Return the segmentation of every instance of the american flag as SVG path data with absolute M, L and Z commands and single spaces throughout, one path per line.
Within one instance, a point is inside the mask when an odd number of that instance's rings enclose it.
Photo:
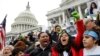
M 6 35 L 6 28 L 5 30 L 6 26 L 6 20 L 7 14 L 4 19 L 0 25 L 0 50 L 2 50 L 5 45 Z

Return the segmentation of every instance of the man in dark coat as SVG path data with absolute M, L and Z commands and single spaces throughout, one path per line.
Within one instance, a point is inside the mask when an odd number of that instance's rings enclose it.
M 30 32 L 32 33 L 28 33 L 29 39 L 31 42 L 35 42 L 35 37 L 33 36 L 34 34 L 34 32 Z
M 38 36 L 40 44 L 39 46 L 35 48 L 30 52 L 30 56 L 50 56 L 50 51 L 51 47 L 50 44 L 50 39 L 49 34 L 45 33 L 46 32 L 41 32 Z
M 51 33 L 51 37 L 52 41 L 56 43 L 57 42 L 58 42 L 59 35 L 61 32 L 61 26 L 60 25 L 56 25 L 54 29 Z

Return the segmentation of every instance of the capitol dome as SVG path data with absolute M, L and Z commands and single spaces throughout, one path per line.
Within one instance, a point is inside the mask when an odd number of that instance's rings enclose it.
M 21 32 L 27 30 L 31 28 L 33 28 L 37 26 L 38 24 L 38 23 L 34 15 L 33 15 L 30 10 L 29 1 L 26 7 L 26 10 L 22 12 L 15 18 L 15 22 L 11 25 L 11 31 L 14 32 L 18 32 L 16 33 Z

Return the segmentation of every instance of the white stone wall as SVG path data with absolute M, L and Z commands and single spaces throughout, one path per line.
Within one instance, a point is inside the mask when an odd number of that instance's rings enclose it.
M 60 8 L 61 9 L 57 10 L 58 8 L 53 10 L 49 11 L 49 14 L 48 12 L 46 16 L 48 17 L 48 21 L 49 27 L 50 29 L 50 25 L 52 28 L 52 25 L 50 21 L 50 19 L 55 19 L 55 17 L 59 17 L 57 18 L 60 19 L 59 22 L 59 26 L 60 24 L 63 28 L 64 24 L 67 24 L 65 26 L 69 25 L 69 23 L 70 23 L 68 18 L 66 14 L 66 11 L 68 8 L 77 7 L 77 9 L 79 13 L 81 19 L 83 19 L 83 15 L 81 10 L 81 6 L 79 5 L 86 3 L 87 3 L 88 6 L 88 2 L 92 0 L 62 0 L 62 4 L 61 2 L 59 9 Z M 60 18 L 61 15 L 61 19 Z M 67 11 L 67 13 L 68 13 L 68 12 Z M 71 21 L 72 21 L 72 20 L 71 19 Z

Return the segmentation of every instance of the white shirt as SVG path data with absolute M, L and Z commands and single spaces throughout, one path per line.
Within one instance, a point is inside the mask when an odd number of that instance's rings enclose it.
M 94 47 L 88 50 L 84 48 L 83 51 L 83 55 L 86 56 L 94 56 L 99 55 L 100 56 L 100 46 L 94 46 Z
M 63 56 L 68 56 L 68 53 L 65 51 L 63 51 Z
M 96 15 L 98 14 L 99 10 L 100 9 L 93 9 L 93 14 Z

